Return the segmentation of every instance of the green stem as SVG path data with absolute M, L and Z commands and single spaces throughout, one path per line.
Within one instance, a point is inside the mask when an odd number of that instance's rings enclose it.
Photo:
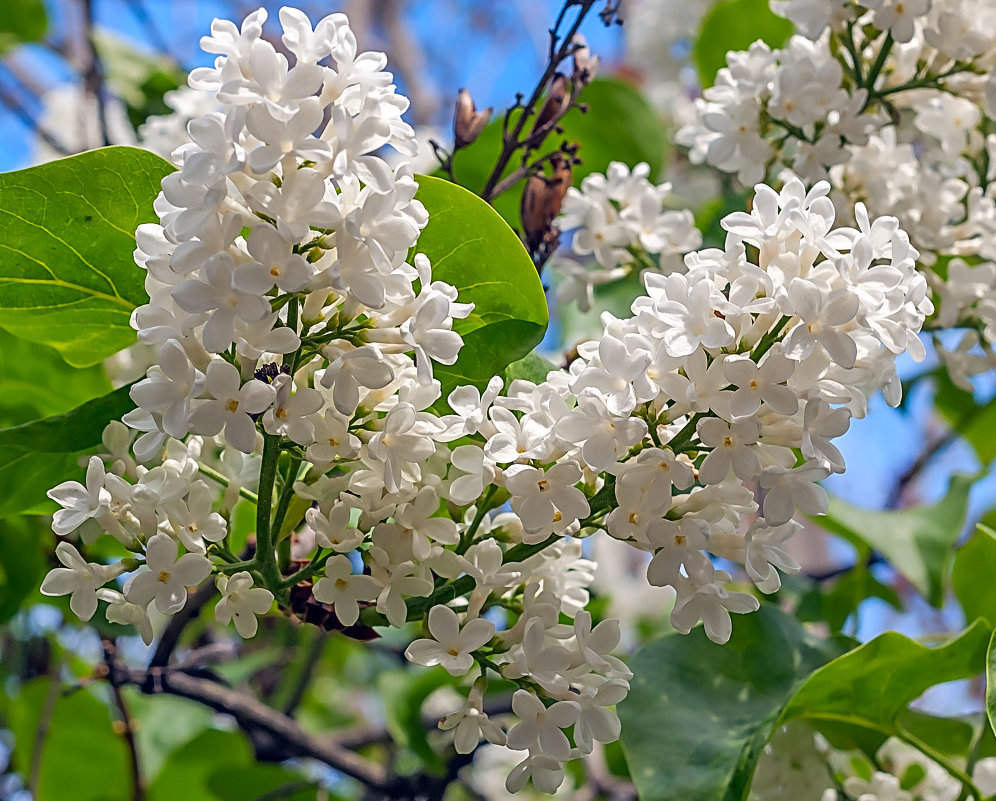
M 870 94 L 874 91 L 874 85 L 878 78 L 884 66 L 888 56 L 891 51 L 894 41 L 890 30 L 886 35 L 876 59 L 871 68 L 863 84 Z
M 272 524 L 271 530 L 273 538 L 278 538 L 290 503 L 294 495 L 293 486 L 296 480 L 302 460 L 300 457 L 292 456 L 288 465 Z
M 276 435 L 264 434 L 264 444 L 260 469 L 259 490 L 259 500 L 257 504 L 257 530 L 256 534 L 257 546 L 255 561 L 258 566 L 268 588 L 275 589 L 279 587 L 281 577 L 275 557 L 271 525 L 271 514 L 274 486 L 280 449 L 280 437 Z
M 407 621 L 420 620 L 434 606 L 448 603 L 473 591 L 476 585 L 475 579 L 468 574 L 438 587 L 429 597 L 407 599 Z M 506 564 L 523 561 L 533 555 L 542 551 L 563 538 L 552 535 L 541 543 L 529 544 L 521 543 L 509 549 L 504 556 L 503 563 Z M 389 624 L 385 616 L 377 611 L 375 607 L 368 607 L 361 610 L 360 623 L 371 626 L 388 626 Z
M 310 578 L 322 570 L 327 560 L 336 554 L 333 550 L 323 554 L 319 548 L 312 557 L 311 563 L 285 579 L 281 583 L 281 589 L 287 589 L 305 580 Z
M 705 413 L 697 413 L 691 417 L 682 429 L 666 443 L 667 447 L 676 454 L 684 452 L 690 445 L 696 430 L 698 422 L 709 415 Z
M 860 57 L 855 42 L 853 34 L 853 25 L 850 21 L 845 28 L 843 40 L 846 48 L 851 56 L 855 78 L 859 86 L 864 85 L 864 80 Z
M 762 337 L 750 355 L 751 360 L 757 363 L 777 341 L 782 331 L 791 319 L 789 315 L 783 315 L 772 329 Z
M 456 552 L 462 554 L 466 552 L 473 542 L 473 538 L 480 526 L 489 509 L 489 504 L 497 489 L 496 485 L 491 485 L 481 500 L 480 505 L 477 510 L 475 516 L 467 530 L 462 534 Z
M 230 480 L 220 472 L 203 463 L 199 462 L 198 467 L 199 472 L 224 487 L 230 486 Z M 259 503 L 257 495 L 244 487 L 239 487 L 239 496 L 255 504 Z

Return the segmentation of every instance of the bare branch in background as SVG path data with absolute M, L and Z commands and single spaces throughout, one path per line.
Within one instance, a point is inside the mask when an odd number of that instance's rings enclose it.
M 404 13 L 408 3 L 404 0 L 378 0 L 374 5 L 378 21 L 383 28 L 387 39 L 387 50 L 393 67 L 401 78 L 404 90 L 411 101 L 412 123 L 416 126 L 431 124 L 435 120 L 440 104 L 439 96 L 427 84 L 425 77 L 427 73 L 424 54 L 421 45 L 405 22 Z
M 383 767 L 360 756 L 328 738 L 317 737 L 306 732 L 291 718 L 269 707 L 252 697 L 204 678 L 199 678 L 182 671 L 166 669 L 133 670 L 113 661 L 109 666 L 109 682 L 135 685 L 145 694 L 165 693 L 193 700 L 222 713 L 231 715 L 246 732 L 262 731 L 270 735 L 285 746 L 288 755 L 315 759 L 390 797 L 406 797 L 398 791 L 398 782 L 394 781 Z
M 568 10 L 576 5 L 572 0 L 566 0 L 553 27 L 549 30 L 550 40 L 549 55 L 546 67 L 528 100 L 523 105 L 520 95 L 515 105 L 507 110 L 503 124 L 502 149 L 480 196 L 489 202 L 500 194 L 497 190 L 514 155 L 521 149 L 523 164 L 527 162 L 530 151 L 540 147 L 548 134 L 555 130 L 560 120 L 575 104 L 572 100 L 591 76 L 588 72 L 575 70 L 570 78 L 558 72 L 559 66 L 576 51 L 587 47 L 576 37 L 582 22 L 595 4 L 597 0 L 583 0 L 578 4 L 578 13 L 566 33 L 560 33 Z M 537 114 L 529 134 L 524 138 L 523 133 L 533 116 Z M 539 100 L 548 92 L 546 101 L 539 107 Z M 520 111 L 513 124 L 512 119 L 516 111 Z
M 170 45 L 152 16 L 144 0 L 129 0 L 127 6 L 142 28 L 151 45 L 176 63 L 177 59 L 173 56 Z
M 96 43 L 94 23 L 94 6 L 95 0 L 81 0 L 84 23 L 84 34 L 88 48 L 87 65 L 83 75 L 84 91 L 95 99 L 97 110 L 97 117 L 100 137 L 104 146 L 112 145 L 108 128 L 107 101 L 104 69 Z
M 132 786 L 132 801 L 142 801 L 145 797 L 145 790 L 142 778 L 140 757 L 135 737 L 135 724 L 123 695 L 120 684 L 116 680 L 117 675 L 113 668 L 117 650 L 113 640 L 106 638 L 101 638 L 103 656 L 107 672 L 107 678 L 120 719 L 121 732 L 127 747 Z
M 52 134 L 44 128 L 40 121 L 14 93 L 4 87 L 0 87 L 0 103 L 21 120 L 37 137 L 43 141 L 57 153 L 68 156 L 75 152 L 68 148 Z

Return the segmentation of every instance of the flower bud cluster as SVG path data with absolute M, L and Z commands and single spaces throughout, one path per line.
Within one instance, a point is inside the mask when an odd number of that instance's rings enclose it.
M 557 225 L 558 230 L 574 230 L 570 248 L 576 256 L 594 258 L 598 267 L 593 269 L 573 259 L 560 258 L 554 263 L 562 275 L 557 285 L 557 299 L 561 304 L 576 301 L 582 312 L 591 308 L 594 286 L 625 278 L 635 270 L 652 269 L 666 274 L 682 268 L 681 256 L 700 247 L 702 238 L 690 211 L 666 209 L 665 204 L 671 197 L 671 185 L 666 183 L 655 186 L 648 179 L 650 168 L 646 163 L 639 164 L 631 171 L 624 163 L 612 162 L 605 174 L 591 174 L 582 181 L 580 189 L 569 187 Z
M 873 764 L 864 753 L 836 750 L 804 723 L 794 721 L 776 730 L 760 758 L 750 789 L 750 801 L 771 801 L 805 799 L 816 801 L 842 801 L 847 798 L 865 801 L 939 801 L 943 799 L 957 799 L 963 792 L 963 784 L 946 769 L 920 751 L 895 738 L 889 739 L 876 751 Z M 996 759 L 988 756 L 973 763 L 970 770 L 972 782 L 987 797 L 996 791 Z
M 408 166 L 391 167 L 379 154 L 384 145 L 411 154 L 414 141 L 382 54 L 359 52 L 344 16 L 334 13 L 313 27 L 302 13 L 285 7 L 279 14 L 293 65 L 262 36 L 262 9 L 237 26 L 217 20 L 202 45 L 219 58 L 190 76 L 191 87 L 215 96 L 220 109 L 193 119 L 156 205 L 162 223 L 139 228 L 136 260 L 145 270 L 150 301 L 132 315 L 140 342 L 158 346 L 158 360 L 130 392 L 137 407 L 119 422 L 107 428 L 104 454 L 90 458 L 85 484 L 67 481 L 49 493 L 61 506 L 52 527 L 89 545 L 106 532 L 132 555 L 110 566 L 88 561 L 67 541 L 57 546 L 61 564 L 42 583 L 46 595 L 70 595 L 73 612 L 86 621 L 104 599 L 109 618 L 134 624 L 147 642 L 154 636 L 150 608 L 169 616 L 183 607 L 189 589 L 214 576 L 221 595 L 214 616 L 249 637 L 274 601 L 288 609 L 301 591 L 329 609 L 330 627 L 426 625 L 405 656 L 471 681 L 467 703 L 443 720 L 460 752 L 471 752 L 482 738 L 526 755 L 508 776 L 508 789 L 558 787 L 565 762 L 619 736 L 615 705 L 627 694 L 631 673 L 614 655 L 621 629 L 586 612 L 595 565 L 583 557 L 580 537 L 601 531 L 650 555 L 648 580 L 678 592 L 671 622 L 683 632 L 702 619 L 711 639 L 728 640 L 731 613 L 757 608 L 755 596 L 734 590 L 711 554 L 738 562 L 763 593 L 779 588 L 779 572 L 798 568 L 781 546 L 798 528 L 793 512 L 824 513 L 827 498 L 816 482 L 845 467 L 834 443 L 879 388 L 899 402 L 893 360 L 902 352 L 923 355 L 917 333 L 932 308 L 915 250 L 895 219 L 855 211 L 857 227 L 837 227 L 826 181 L 809 191 L 795 178 L 779 193 L 759 184 L 751 211 L 726 217 L 727 247 L 688 253 L 684 272 L 650 271 L 629 320 L 606 317 L 603 336 L 579 348 L 581 358 L 539 384 L 493 378 L 486 387 L 462 386 L 449 393 L 447 414 L 436 411 L 442 393 L 432 365 L 454 364 L 463 343 L 452 322 L 471 313 L 421 254 L 405 261 L 427 220 Z M 613 167 L 606 179 L 591 179 L 571 203 L 593 244 L 601 231 L 610 243 L 589 249 L 609 264 L 632 247 L 665 255 L 696 246 L 687 213 L 661 211 L 665 188 L 650 185 L 644 169 Z M 255 553 L 233 554 L 231 511 L 240 498 L 256 505 Z M 513 722 L 490 719 L 482 709 L 487 680 L 495 675 L 514 683 Z
M 996 253 L 996 188 L 992 166 L 996 137 L 991 132 L 996 110 L 996 52 L 990 47 L 996 32 L 996 8 L 979 0 L 919 0 L 899 3 L 886 0 L 847 3 L 836 0 L 771 0 L 771 10 L 793 21 L 799 33 L 776 51 L 758 41 L 746 52 L 730 52 L 713 85 L 696 102 L 696 119 L 679 130 L 678 141 L 690 148 L 692 162 L 708 164 L 749 184 L 766 176 L 796 175 L 807 181 L 829 178 L 838 212 L 845 217 L 856 200 L 865 203 L 871 215 L 896 217 L 918 251 L 936 301 L 941 311 L 929 328 L 966 328 L 956 348 L 937 347 L 955 383 L 968 388 L 970 377 L 996 364 L 991 348 L 996 336 L 992 310 L 996 294 L 989 276 Z
M 716 567 L 709 554 L 740 562 L 763 593 L 779 588 L 778 570 L 798 569 L 781 545 L 802 526 L 792 520 L 796 508 L 808 514 L 825 514 L 828 498 L 817 482 L 845 468 L 842 455 L 832 441 L 847 431 L 852 416 L 864 416 L 869 393 L 882 389 L 891 405 L 899 403 L 901 388 L 893 366 L 897 354 L 925 355 L 917 334 L 932 306 L 924 277 L 915 270 L 916 252 L 894 218 L 869 219 L 860 204 L 855 211 L 859 227 L 834 228 L 835 212 L 824 181 L 807 193 L 799 179 L 792 179 L 780 193 L 758 184 L 751 213 L 732 213 L 721 223 L 728 232 L 726 247 L 691 253 L 685 259 L 688 273 L 646 274 L 647 295 L 632 303 L 633 316 L 623 321 L 604 314 L 605 330 L 600 340 L 583 344 L 568 374 L 554 373 L 539 387 L 512 384 L 510 396 L 521 398 L 522 419 L 508 427 L 507 450 L 490 441 L 484 452 L 500 464 L 516 455 L 557 462 L 547 470 L 515 464 L 504 467 L 505 485 L 529 539 L 567 533 L 592 524 L 652 555 L 647 571 L 650 584 L 674 587 L 678 597 L 670 620 L 677 630 L 687 631 L 701 619 L 711 639 L 724 642 L 730 635 L 730 613 L 756 609 L 755 597 L 728 589 L 731 575 Z M 589 504 L 574 494 L 573 484 L 583 477 L 597 487 L 599 473 L 609 477 Z

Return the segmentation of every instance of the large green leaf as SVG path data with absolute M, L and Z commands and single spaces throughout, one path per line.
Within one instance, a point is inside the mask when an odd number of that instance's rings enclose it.
M 996 546 L 996 532 L 980 523 L 974 536 L 957 551 L 952 570 L 952 587 L 962 607 L 966 620 L 970 621 L 979 618 L 985 618 L 992 622 L 996 620 Z
M 302 801 L 315 798 L 314 784 L 308 796 L 302 785 L 302 776 L 276 765 L 256 764 L 249 741 L 242 733 L 207 729 L 171 753 L 148 788 L 147 801 L 243 801 L 260 797 L 281 788 L 287 788 L 287 794 L 279 796 L 290 801 Z
M 454 329 L 462 335 L 464 343 L 457 362 L 451 366 L 434 364 L 434 375 L 441 381 L 444 399 L 457 384 L 486 385 L 491 377 L 501 373 L 507 365 L 525 356 L 542 338 L 548 322 L 546 299 L 540 280 L 530 258 L 516 235 L 493 209 L 472 193 L 445 180 L 419 175 L 418 198 L 429 212 L 430 218 L 417 243 L 416 250 L 428 256 L 432 264 L 433 278 L 450 283 L 458 289 L 460 302 L 473 302 L 475 307 L 469 318 L 454 321 Z
M 977 403 L 972 393 L 955 386 L 944 369 L 939 369 L 933 376 L 936 388 L 934 400 L 935 407 L 951 425 L 974 449 L 983 465 L 988 465 L 996 456 L 996 398 L 982 404 Z
M 975 676 L 984 670 L 991 629 L 988 621 L 980 620 L 943 645 L 928 647 L 895 632 L 886 632 L 824 666 L 811 675 L 795 693 L 780 716 L 779 722 L 800 718 L 807 719 L 819 727 L 821 721 L 845 723 L 890 735 L 911 728 L 900 718 L 910 703 L 934 685 Z
M 43 518 L 22 516 L 8 519 L 0 519 L 0 623 L 6 622 L 17 612 L 21 604 L 39 585 L 46 568 L 46 557 L 42 547 L 51 538 Z
M 710 642 L 700 627 L 685 635 L 670 635 L 648 645 L 635 656 L 630 665 L 634 673 L 631 692 L 617 709 L 622 722 L 622 743 L 641 801 L 716 801 L 744 796 L 756 763 L 786 699 L 801 680 L 844 650 L 838 641 L 822 641 L 808 634 L 795 619 L 768 604 L 755 613 L 737 619 L 730 641 L 723 646 Z M 727 795 L 727 790 L 735 781 L 743 792 Z
M 4 0 L 3 7 L 3 12 L 0 16 L 0 54 L 23 42 L 34 42 L 42 39 L 46 31 L 48 22 L 44 0 Z
M 834 659 L 843 650 L 844 640 L 817 641 L 795 621 L 771 606 L 763 606 L 757 614 L 738 619 L 730 642 L 724 646 L 712 645 L 698 628 L 686 637 L 670 636 L 646 646 L 633 660 L 634 682 L 630 695 L 618 708 L 623 724 L 623 746 L 642 801 L 742 801 L 747 798 L 756 763 L 774 728 L 799 718 L 810 722 L 840 748 L 860 748 L 871 754 L 891 735 L 916 737 L 942 754 L 969 747 L 972 727 L 961 721 L 933 717 L 910 709 L 908 705 L 932 685 L 976 675 L 984 669 L 990 630 L 987 621 L 979 621 L 945 644 L 932 649 L 891 631 Z
M 166 694 L 147 695 L 132 687 L 124 687 L 123 691 L 130 712 L 136 723 L 136 739 L 141 758 L 141 767 L 147 782 L 158 774 L 171 754 L 211 725 L 213 714 L 209 708 L 194 701 Z
M 18 338 L 0 329 L 0 429 L 48 416 L 66 412 L 74 407 L 111 390 L 111 384 L 101 366 L 82 369 L 70 367 L 54 349 Z
M 77 454 L 99 445 L 104 427 L 112 420 L 118 419 L 134 406 L 129 397 L 129 387 L 125 386 L 85 403 L 65 414 L 53 416 L 0 430 L 0 485 L 5 489 L 0 495 L 0 518 L 22 512 L 46 513 L 55 507 L 44 497 L 48 489 L 64 480 L 82 476 Z
M 195 737 L 172 753 L 148 788 L 147 801 L 174 801 L 181 798 L 185 801 L 217 801 L 218 796 L 208 788 L 208 781 L 213 774 L 229 768 L 247 766 L 253 762 L 251 746 L 243 735 L 239 733 L 208 729 Z
M 957 474 L 952 479 L 947 493 L 941 501 L 931 506 L 891 511 L 866 510 L 848 504 L 836 498 L 831 499 L 828 516 L 819 518 L 820 525 L 856 544 L 859 548 L 867 546 L 881 554 L 935 607 L 940 607 L 944 599 L 944 581 L 952 559 L 954 547 L 961 534 L 968 506 L 968 497 L 973 478 Z
M 22 775 L 28 776 L 37 761 L 38 789 L 36 801 L 125 801 L 132 797 L 129 776 L 129 759 L 123 738 L 113 730 L 108 708 L 87 690 L 64 693 L 67 688 L 52 684 L 50 679 L 37 679 L 25 684 L 10 706 L 10 727 L 15 734 L 14 765 Z
M 174 168 L 154 154 L 133 148 L 111 147 L 0 175 L 0 325 L 15 335 L 55 347 L 72 366 L 90 366 L 134 342 L 136 337 L 128 322 L 132 309 L 145 301 L 144 272 L 133 262 L 134 232 L 139 224 L 156 220 L 153 206 L 162 178 Z
M 660 173 L 666 156 L 668 139 L 661 118 L 639 91 L 629 84 L 614 78 L 598 78 L 583 89 L 579 99 L 589 107 L 585 115 L 574 109 L 562 121 L 563 134 L 550 133 L 545 150 L 553 150 L 564 141 L 580 144 L 581 163 L 573 169 L 575 184 L 592 172 L 604 172 L 612 161 L 620 161 L 632 167 L 641 162 L 648 162 L 653 176 Z M 460 184 L 476 191 L 482 190 L 501 149 L 502 123 L 498 119 L 487 127 L 472 145 L 456 154 L 454 160 L 455 177 Z M 522 182 L 495 199 L 494 206 L 512 226 L 519 228 Z M 506 174 L 518 167 L 521 160 L 513 159 Z
M 725 0 L 714 5 L 704 17 L 694 47 L 694 58 L 702 86 L 711 86 L 719 69 L 726 66 L 726 56 L 728 52 L 746 50 L 756 40 L 761 39 L 773 48 L 779 47 L 787 41 L 793 31 L 793 26 L 789 21 L 775 15 L 769 8 L 768 0 Z

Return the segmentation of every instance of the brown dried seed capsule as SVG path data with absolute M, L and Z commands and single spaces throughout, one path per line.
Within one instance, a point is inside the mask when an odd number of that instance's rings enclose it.
M 455 107 L 454 120 L 454 149 L 459 149 L 467 146 L 476 140 L 490 119 L 493 109 L 490 107 L 482 111 L 477 111 L 471 95 L 466 89 L 461 89 L 458 94 Z

